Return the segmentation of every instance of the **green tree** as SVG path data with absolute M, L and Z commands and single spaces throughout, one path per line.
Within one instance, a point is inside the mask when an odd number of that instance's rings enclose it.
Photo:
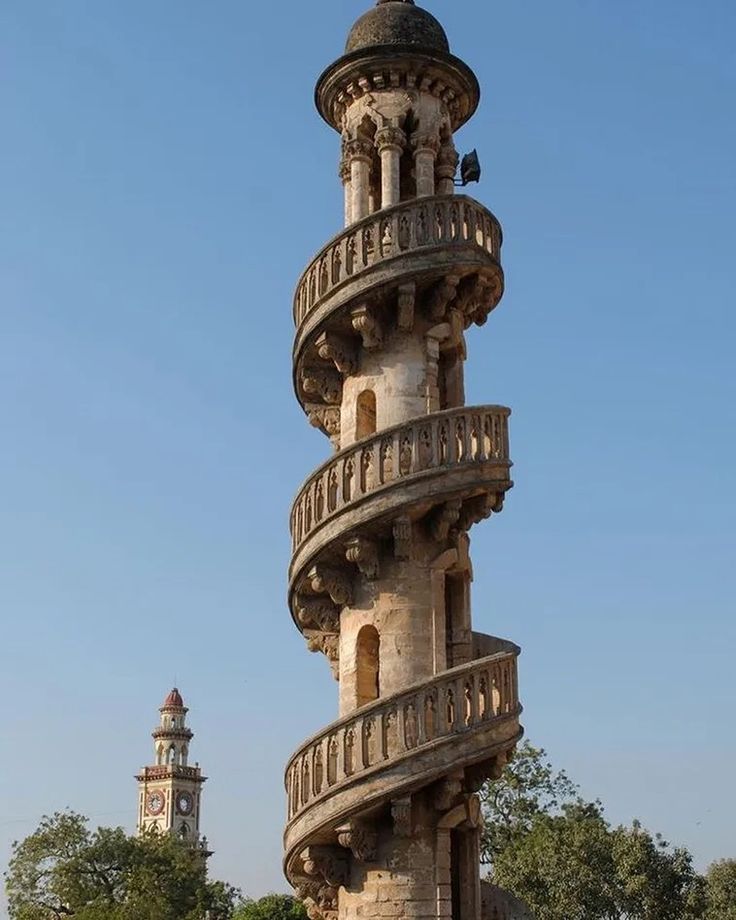
M 710 867 L 706 876 L 706 892 L 707 906 L 704 920 L 736 920 L 736 860 L 731 859 L 717 862 Z
M 491 865 L 491 880 L 523 900 L 539 920 L 702 920 L 705 908 L 705 881 L 694 871 L 690 854 L 683 848 L 672 848 L 659 835 L 653 836 L 636 822 L 630 827 L 610 827 L 599 802 L 585 802 L 565 773 L 554 770 L 543 751 L 526 744 L 522 746 L 498 781 L 487 784 L 482 795 L 486 824 L 483 842 L 483 858 Z M 720 914 L 711 920 L 722 920 Z M 736 920 L 725 915 L 724 920 Z
M 307 914 L 302 904 L 292 896 L 271 894 L 256 901 L 249 899 L 244 900 L 236 910 L 233 920 L 306 920 Z
M 237 892 L 228 885 L 207 880 L 205 863 L 200 854 L 170 835 L 129 836 L 121 829 L 99 828 L 92 833 L 82 815 L 66 812 L 43 818 L 37 830 L 23 841 L 15 843 L 5 880 L 11 920 L 61 920 L 72 917 L 76 920 L 201 920 L 208 910 L 212 920 L 230 920 Z

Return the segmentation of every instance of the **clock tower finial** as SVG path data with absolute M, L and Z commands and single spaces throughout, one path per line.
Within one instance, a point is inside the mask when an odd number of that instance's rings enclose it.
M 189 747 L 194 734 L 185 722 L 188 711 L 178 687 L 174 687 L 166 697 L 160 709 L 160 723 L 153 731 L 155 763 L 147 767 L 136 777 L 139 787 L 137 830 L 139 834 L 154 832 L 174 834 L 209 855 L 206 838 L 200 838 L 200 816 L 201 788 L 206 779 L 202 774 L 198 764 L 189 767 Z

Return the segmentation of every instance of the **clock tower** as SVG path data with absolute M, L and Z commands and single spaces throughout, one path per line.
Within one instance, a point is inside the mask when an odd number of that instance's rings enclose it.
M 205 779 L 198 764 L 190 766 L 188 762 L 189 750 L 193 734 L 186 724 L 187 708 L 178 689 L 174 688 L 168 695 L 160 708 L 160 723 L 153 732 L 155 756 L 155 764 L 144 768 L 136 778 L 139 785 L 137 830 L 140 835 L 152 830 L 176 835 L 209 855 L 206 837 L 200 837 L 201 790 Z

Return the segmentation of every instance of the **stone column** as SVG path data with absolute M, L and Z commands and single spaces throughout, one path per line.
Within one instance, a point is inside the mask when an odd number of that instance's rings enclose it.
M 348 142 L 346 146 L 350 165 L 351 176 L 350 180 L 352 205 L 351 210 L 351 222 L 356 222 L 367 216 L 370 212 L 370 176 L 373 147 L 370 141 L 363 139 L 357 139 Z
M 437 193 L 443 195 L 450 195 L 454 194 L 454 187 L 455 178 L 459 161 L 459 156 L 451 139 L 441 146 L 437 161 L 437 166 L 436 171 L 438 182 Z
M 435 136 L 421 136 L 414 139 L 415 153 L 414 152 L 415 162 L 416 192 L 417 198 L 433 196 L 435 192 L 435 162 L 440 143 Z
M 376 140 L 381 160 L 382 198 L 382 208 L 387 208 L 400 203 L 400 167 L 401 157 L 406 142 L 406 138 L 403 131 L 396 127 L 387 127 L 382 129 L 377 133 Z
M 351 170 L 349 159 L 344 155 L 340 164 L 339 174 L 343 184 L 344 192 L 344 218 L 345 226 L 348 227 L 352 222 L 352 193 Z

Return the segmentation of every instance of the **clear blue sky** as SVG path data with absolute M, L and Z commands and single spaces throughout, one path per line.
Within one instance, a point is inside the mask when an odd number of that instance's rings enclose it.
M 270 3 L 113 0 L 5 0 L 0 11 L 0 608 L 0 863 L 44 813 L 67 805 L 105 822 L 134 826 L 136 769 L 149 760 L 157 706 L 176 678 L 190 705 L 196 755 L 208 774 L 203 825 L 215 848 L 212 871 L 256 895 L 284 886 L 280 871 L 284 762 L 300 741 L 335 716 L 337 693 L 324 658 L 309 655 L 285 608 L 289 502 L 304 476 L 328 454 L 328 441 L 307 424 L 290 391 L 291 291 L 304 263 L 341 225 L 337 140 L 311 107 L 314 78 L 340 52 L 347 29 L 369 0 Z M 474 531 L 476 628 L 514 639 L 524 647 L 521 677 L 528 733 L 621 821 L 634 817 L 694 851 L 699 865 L 734 853 L 734 450 L 736 446 L 734 366 L 736 6 L 729 0 L 426 1 L 446 26 L 455 51 L 475 68 L 485 92 L 480 112 L 458 139 L 463 150 L 478 146 L 485 169 L 477 194 L 504 224 L 507 297 L 487 325 L 469 336 L 468 399 L 511 405 L 516 485 L 501 516 Z

